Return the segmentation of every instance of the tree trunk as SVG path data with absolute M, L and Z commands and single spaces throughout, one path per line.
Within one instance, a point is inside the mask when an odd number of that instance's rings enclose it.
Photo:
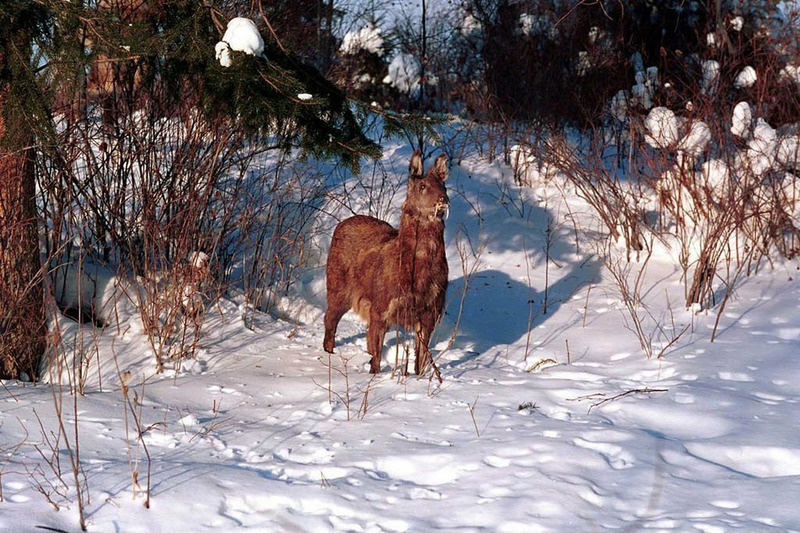
M 11 79 L 0 77 L 0 161 L 0 378 L 38 379 L 38 367 L 47 345 L 47 333 L 43 294 L 43 283 L 37 226 L 33 142 L 32 130 L 20 109 L 18 100 L 11 97 L 14 86 L 13 75 Z M 8 73 L 8 57 L 0 53 L 0 70 Z

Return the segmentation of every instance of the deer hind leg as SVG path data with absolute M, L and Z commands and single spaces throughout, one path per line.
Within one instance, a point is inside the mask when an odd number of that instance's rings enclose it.
M 329 298 L 328 307 L 325 313 L 324 319 L 325 331 L 323 346 L 324 350 L 329 353 L 333 353 L 336 330 L 341 319 L 350 308 L 349 302 L 334 298 Z
M 383 342 L 387 327 L 385 323 L 378 316 L 371 314 L 370 320 L 368 325 L 367 334 L 367 351 L 371 356 L 370 373 L 380 373 L 380 367 Z
M 431 333 L 433 328 L 418 323 L 415 334 L 415 375 L 422 375 L 432 361 L 429 345 Z

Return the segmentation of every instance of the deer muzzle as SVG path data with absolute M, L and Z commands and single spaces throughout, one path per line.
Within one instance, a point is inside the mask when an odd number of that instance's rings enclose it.
M 449 207 L 450 205 L 448 199 L 445 197 L 441 197 L 434 207 L 434 211 L 435 215 L 441 218 L 445 218 L 446 219 L 449 213 Z

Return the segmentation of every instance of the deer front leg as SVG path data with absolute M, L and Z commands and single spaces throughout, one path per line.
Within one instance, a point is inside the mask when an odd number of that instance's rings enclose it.
M 368 326 L 367 335 L 367 351 L 372 356 L 370 366 L 370 373 L 380 373 L 380 368 L 382 347 L 387 326 L 378 316 L 371 316 Z
M 324 318 L 325 333 L 324 337 L 323 346 L 324 350 L 329 353 L 333 353 L 336 331 L 339 323 L 344 314 L 349 310 L 349 306 L 347 302 L 341 302 L 334 299 L 330 299 Z

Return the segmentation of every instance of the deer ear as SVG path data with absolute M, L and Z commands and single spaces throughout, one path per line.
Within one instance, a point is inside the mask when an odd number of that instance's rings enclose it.
M 412 156 L 409 165 L 409 178 L 421 178 L 423 174 L 423 164 L 420 150 L 416 150 Z
M 449 177 L 448 160 L 446 154 L 441 154 L 435 160 L 433 168 L 438 174 L 440 178 L 444 182 Z

